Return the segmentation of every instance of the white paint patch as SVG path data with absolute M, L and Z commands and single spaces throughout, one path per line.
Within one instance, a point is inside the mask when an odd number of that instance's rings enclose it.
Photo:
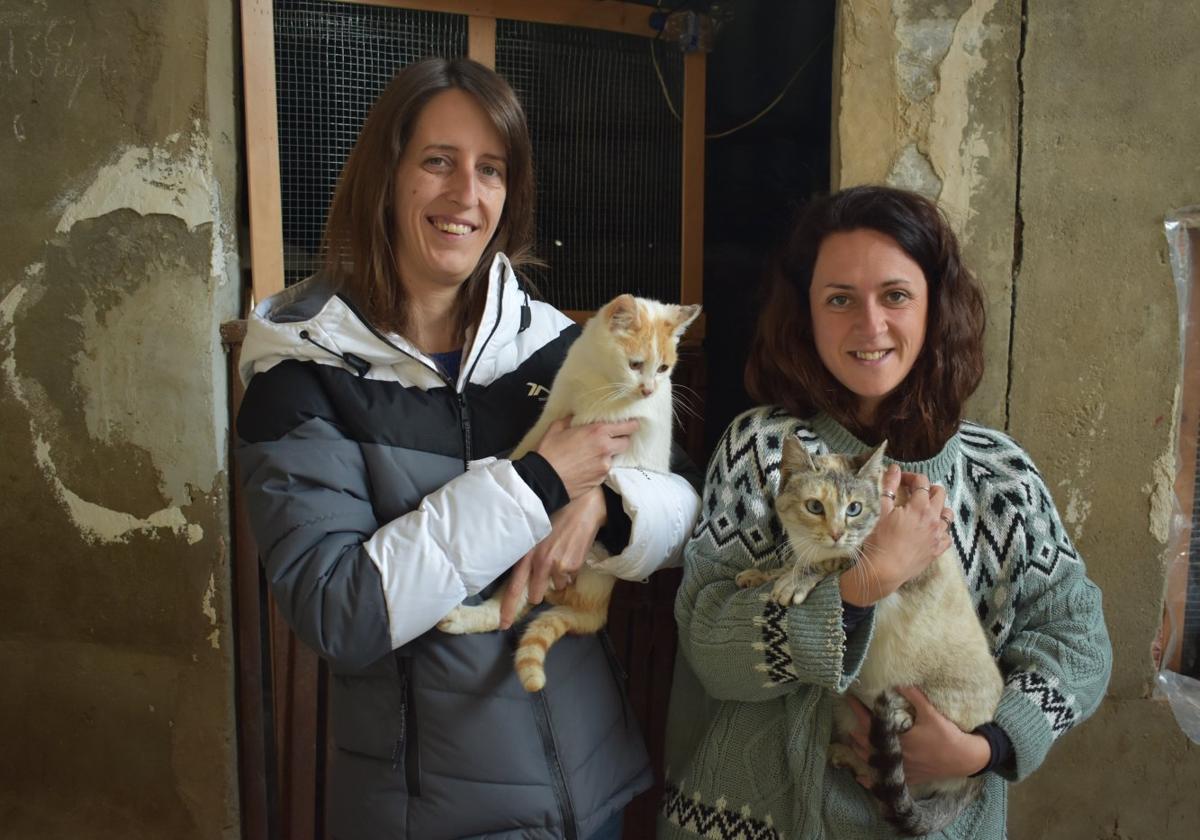
M 54 488 L 55 492 L 85 540 L 91 543 L 125 543 L 134 532 L 155 533 L 163 528 L 184 536 L 191 545 L 203 538 L 203 527 L 187 521 L 179 507 L 168 507 L 142 518 L 101 506 L 83 499 L 64 485 L 57 475 L 57 469 L 52 459 L 49 444 L 38 431 L 35 422 L 40 413 L 34 410 L 25 394 L 15 363 L 15 332 L 12 328 L 18 307 L 29 291 L 26 283 L 19 283 L 0 302 L 0 344 L 6 356 L 0 368 L 11 393 L 29 414 L 36 461 Z M 35 264 L 26 269 L 26 276 L 33 278 L 41 275 L 42 264 Z
M 1068 487 L 1067 505 L 1063 515 L 1068 525 L 1074 526 L 1072 530 L 1077 540 L 1082 533 L 1082 527 L 1088 516 L 1092 506 L 1090 501 L 1086 500 L 1082 492 L 1074 486 Z
M 212 167 L 209 140 L 201 134 L 194 133 L 190 145 L 178 152 L 166 147 L 127 147 L 116 162 L 102 167 L 89 187 L 76 199 L 65 197 L 60 203 L 66 205 L 56 229 L 60 233 L 66 233 L 78 221 L 99 217 L 119 209 L 130 209 L 142 215 L 165 214 L 183 219 L 190 229 L 215 221 L 214 189 L 211 180 Z
M 13 132 L 15 137 L 18 142 L 23 142 L 27 139 L 24 130 L 22 114 L 15 114 L 13 120 Z
M 139 518 L 125 512 L 113 510 L 83 499 L 64 485 L 57 475 L 57 469 L 51 457 L 49 443 L 40 437 L 35 437 L 34 444 L 35 458 L 84 539 L 93 545 L 102 544 L 127 543 L 132 534 L 143 533 L 155 535 L 161 530 L 170 530 L 178 535 L 187 534 L 190 525 L 179 507 L 169 507 L 155 512 L 144 518 Z
M 220 650 L 220 631 L 217 627 L 217 613 L 213 602 L 216 595 L 215 576 L 211 574 L 203 596 L 202 603 L 202 613 L 207 617 L 214 629 L 207 638 L 214 649 Z
M 961 223 L 959 230 L 968 244 L 971 218 L 975 215 L 970 199 L 984 189 L 984 177 L 979 171 L 979 164 L 990 156 L 988 137 L 1001 141 L 994 133 L 985 134 L 985 126 L 971 124 L 970 83 L 987 71 L 988 65 L 983 53 L 985 43 L 1004 34 L 983 24 L 1000 0 L 976 0 L 958 20 L 950 49 L 938 68 L 939 86 L 934 98 L 930 137 L 936 140 L 930 144 L 930 159 L 943 184 L 939 200 Z

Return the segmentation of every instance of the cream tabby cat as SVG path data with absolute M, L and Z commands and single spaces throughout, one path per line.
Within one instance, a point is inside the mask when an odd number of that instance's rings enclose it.
M 554 381 L 542 415 L 509 456 L 516 459 L 536 447 L 552 422 L 572 414 L 574 425 L 632 419 L 641 421 L 625 452 L 614 459 L 613 467 L 636 467 L 659 472 L 669 472 L 672 425 L 672 393 L 670 375 L 676 361 L 678 341 L 701 307 L 666 304 L 625 294 L 610 301 L 587 322 L 579 338 L 572 345 Z M 545 686 L 544 660 L 550 647 L 566 633 L 593 634 L 604 626 L 615 578 L 591 567 L 609 556 L 603 546 L 596 542 L 573 584 L 562 591 L 549 591 L 545 599 L 555 606 L 538 614 L 526 627 L 516 652 L 516 670 L 524 688 L 533 693 Z M 437 625 L 447 633 L 477 633 L 498 630 L 503 587 L 489 601 L 473 606 L 460 605 Z M 528 602 L 521 602 L 519 616 L 529 609 Z
M 899 686 L 919 686 L 937 709 L 966 733 L 993 719 L 1004 684 L 970 600 L 960 564 L 951 548 L 938 557 L 925 571 L 876 604 L 874 634 L 859 674 L 849 691 L 873 711 L 870 736 L 875 755 L 867 768 L 850 747 L 849 733 L 858 725 L 849 703 L 839 698 L 835 714 L 835 739 L 829 754 L 833 763 L 874 779 L 873 793 L 880 799 L 887 819 L 903 833 L 915 836 L 936 832 L 952 822 L 983 788 L 981 778 L 961 778 L 916 785 L 910 790 L 905 781 L 899 736 L 914 725 L 910 703 L 894 689 Z M 869 574 L 869 559 L 864 559 L 862 547 L 879 518 L 885 443 L 870 455 L 854 458 L 838 455 L 811 456 L 797 438 L 789 437 L 784 444 L 776 509 L 796 560 L 792 566 L 768 571 L 747 569 L 735 579 L 740 587 L 756 586 L 774 579 L 771 597 L 782 605 L 801 604 L 823 577 L 850 569 L 862 560 L 859 571 Z

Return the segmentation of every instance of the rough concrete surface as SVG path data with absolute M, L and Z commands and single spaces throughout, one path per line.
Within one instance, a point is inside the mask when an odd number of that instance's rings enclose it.
M 1148 697 L 1154 669 L 1149 649 L 1161 622 L 1165 547 L 1154 513 L 1163 457 L 1172 453 L 1179 344 L 1175 289 L 1165 257 L 1163 218 L 1172 209 L 1200 201 L 1200 163 L 1194 139 L 1200 134 L 1196 64 L 1200 49 L 1200 5 L 1158 1 L 1132 5 L 1109 0 L 1080 4 L 1030 0 L 1024 71 L 1025 107 L 1021 206 L 1024 223 L 1023 260 L 1016 283 L 1010 428 L 1032 451 L 1105 598 L 1105 612 L 1114 645 L 1114 672 L 1105 713 L 1070 737 L 1060 751 L 1076 755 L 1078 773 L 1042 772 L 1015 797 L 1014 813 L 1033 821 L 1067 798 L 1087 791 L 1091 804 L 1062 825 L 1061 837 L 1193 838 L 1200 829 L 1200 751 L 1183 736 L 1165 708 Z
M 968 261 L 980 274 L 989 297 L 988 376 L 969 409 L 977 419 L 1009 430 L 1030 449 L 1103 596 L 1116 662 L 1108 698 L 1095 718 L 1068 735 L 1037 774 L 1012 790 L 1011 837 L 1027 838 L 1192 838 L 1200 829 L 1200 750 L 1183 736 L 1166 705 L 1152 697 L 1151 645 L 1161 622 L 1168 497 L 1172 475 L 1179 342 L 1175 292 L 1165 254 L 1162 220 L 1171 209 L 1200 202 L 1199 110 L 1200 6 L 1196 3 L 1033 0 L 841 0 L 834 183 L 892 182 L 937 196 L 962 234 Z
M 213 838 L 238 836 L 230 638 L 225 379 L 217 326 L 236 312 L 236 168 L 233 22 L 236 4 L 145 0 L 0 2 L 0 226 L 6 234 L 0 258 L 0 419 L 6 501 L 1 507 L 0 667 L 11 690 L 0 694 L 0 738 L 6 758 L 0 773 L 0 835 L 6 838 Z

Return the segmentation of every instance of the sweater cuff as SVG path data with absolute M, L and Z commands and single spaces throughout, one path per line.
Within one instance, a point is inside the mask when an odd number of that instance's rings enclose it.
M 799 680 L 818 684 L 838 693 L 844 693 L 856 678 L 862 666 L 873 630 L 873 621 L 869 615 L 851 636 L 847 636 L 842 626 L 840 587 L 836 576 L 829 576 L 816 586 L 802 605 L 779 609 L 786 617 L 787 636 L 793 668 Z
M 545 509 L 547 515 L 551 515 L 570 501 L 566 488 L 561 479 L 550 463 L 537 452 L 532 451 L 513 462 L 513 467 L 519 476 L 539 498 Z
M 1012 756 L 1012 743 L 1007 734 L 995 721 L 980 725 L 973 730 L 973 734 L 981 735 L 987 740 L 991 751 L 991 756 L 987 764 L 975 773 L 971 774 L 972 777 L 994 770 L 1006 764 Z
M 1040 766 L 1054 741 L 1054 735 L 1043 710 L 1024 693 L 1010 685 L 1006 686 L 995 714 L 995 721 L 1007 734 L 1012 744 L 1011 760 L 1005 765 L 996 769 L 1009 781 L 1021 781 Z
M 620 495 L 606 485 L 602 485 L 606 507 L 606 521 L 597 534 L 597 538 L 604 546 L 612 557 L 621 553 L 628 547 L 632 531 L 632 522 L 625 510 Z

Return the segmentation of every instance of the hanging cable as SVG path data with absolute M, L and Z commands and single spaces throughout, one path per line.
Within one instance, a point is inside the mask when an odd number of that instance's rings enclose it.
M 819 53 L 830 38 L 827 34 L 802 61 L 783 88 L 759 113 L 741 124 L 727 130 L 705 134 L 705 139 L 720 139 L 731 135 L 757 122 L 774 108 L 784 97 L 801 74 Z M 655 44 L 661 39 L 662 33 L 661 28 L 650 42 L 651 57 L 654 69 L 668 108 L 677 121 L 683 122 L 671 98 L 657 56 Z M 668 16 L 684 4 L 679 3 Z M 656 8 L 661 9 L 661 0 Z

